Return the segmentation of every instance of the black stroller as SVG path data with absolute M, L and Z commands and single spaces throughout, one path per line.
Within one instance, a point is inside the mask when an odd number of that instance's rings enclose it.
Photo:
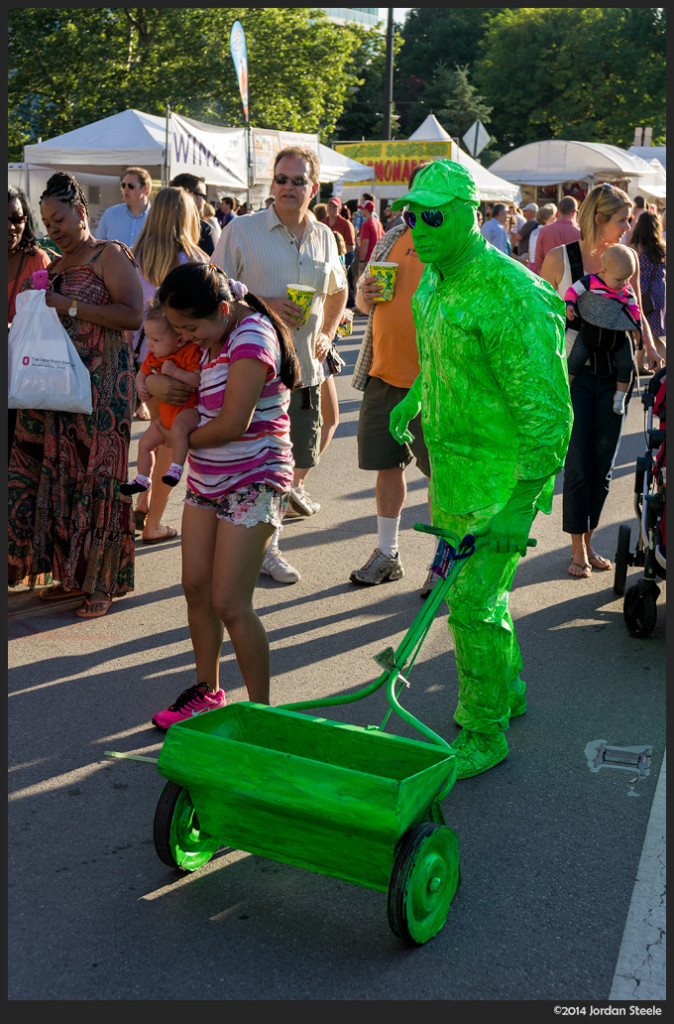
M 635 478 L 635 509 L 638 522 L 638 535 L 635 552 L 631 552 L 631 531 L 628 525 L 620 525 L 615 560 L 614 592 L 624 597 L 623 611 L 625 623 L 631 635 L 641 638 L 649 636 L 655 627 L 657 616 L 656 600 L 661 592 L 656 580 L 666 580 L 666 367 L 652 376 L 642 397 L 645 413 L 645 432 L 647 448 L 643 457 L 637 459 Z M 625 591 L 627 568 L 632 565 L 645 567 L 643 577 Z M 658 419 L 659 427 L 655 428 L 652 421 Z

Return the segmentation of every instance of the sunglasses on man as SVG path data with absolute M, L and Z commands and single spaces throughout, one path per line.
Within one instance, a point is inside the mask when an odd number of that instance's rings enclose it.
M 422 211 L 419 215 L 424 223 L 428 226 L 434 228 L 439 228 L 444 223 L 445 215 L 438 209 L 428 209 Z M 407 210 L 403 214 L 403 219 L 407 226 L 413 229 L 417 222 L 417 214 Z M 467 200 L 466 201 L 455 203 L 450 212 L 454 212 L 463 206 L 467 205 L 471 201 Z
M 305 186 L 310 183 L 306 177 L 302 175 L 298 176 L 290 176 L 283 174 L 274 174 L 274 182 L 279 185 L 286 185 L 288 182 L 297 187 Z
M 142 186 L 138 186 L 134 183 L 122 182 L 121 187 L 122 191 L 127 190 L 134 191 L 137 187 L 139 188 Z

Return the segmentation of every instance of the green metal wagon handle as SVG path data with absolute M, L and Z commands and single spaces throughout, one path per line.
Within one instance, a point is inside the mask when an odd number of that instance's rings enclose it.
M 414 529 L 436 535 L 446 541 L 454 551 L 456 556 L 444 580 L 436 585 L 395 652 L 390 646 L 373 658 L 385 670 L 376 680 L 351 694 L 340 694 L 314 701 L 295 702 L 281 705 L 286 710 L 305 710 L 342 704 L 359 700 L 375 692 L 388 681 L 387 694 L 390 708 L 381 725 L 373 728 L 382 731 L 392 711 L 434 743 L 452 752 L 449 743 L 401 706 L 397 695 L 408 682 L 402 672 L 411 667 L 435 617 L 436 613 L 455 577 L 462 567 L 463 561 L 488 542 L 488 534 L 478 538 L 468 535 L 462 539 L 451 530 L 415 523 Z

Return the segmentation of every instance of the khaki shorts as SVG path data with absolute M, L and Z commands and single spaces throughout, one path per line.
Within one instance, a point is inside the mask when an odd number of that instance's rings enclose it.
M 430 477 L 430 465 L 428 453 L 424 440 L 420 417 L 413 419 L 408 426 L 415 440 L 409 444 L 396 442 L 389 430 L 389 419 L 391 411 L 408 393 L 408 389 L 395 387 L 372 375 L 367 381 L 360 408 L 357 437 L 359 468 L 376 471 L 406 467 L 415 459 L 419 469 L 426 477 Z
M 293 447 L 293 457 L 296 469 L 309 469 L 319 464 L 322 419 L 320 405 L 321 384 L 312 386 L 298 388 L 291 392 L 289 408 L 290 428 L 290 436 Z

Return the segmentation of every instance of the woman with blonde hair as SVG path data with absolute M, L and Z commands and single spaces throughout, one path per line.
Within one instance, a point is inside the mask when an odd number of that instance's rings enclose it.
M 575 418 L 564 470 L 563 497 L 563 531 L 571 536 L 571 561 L 568 571 L 573 578 L 587 578 L 593 570 L 606 571 L 611 568 L 610 560 L 598 554 L 592 544 L 592 535 L 597 526 L 607 495 L 625 416 L 616 416 L 613 410 L 613 399 L 616 388 L 616 373 L 608 353 L 592 353 L 569 387 Z M 599 184 L 588 193 L 579 210 L 580 240 L 552 249 L 546 256 L 541 269 L 541 277 L 553 286 L 562 299 L 570 285 L 586 274 L 600 274 L 601 257 L 611 245 L 618 244 L 629 225 L 630 197 L 620 189 L 609 184 Z M 660 360 L 654 347 L 650 329 L 642 311 L 642 339 L 646 359 L 659 366 Z M 630 282 L 641 310 L 641 296 L 638 266 Z M 576 331 L 567 329 L 567 353 L 576 337 Z
M 181 264 L 209 262 L 209 258 L 199 247 L 200 219 L 195 202 L 185 189 L 178 187 L 165 187 L 156 194 L 146 221 L 133 249 L 141 274 L 144 310 L 153 298 L 165 277 Z M 161 480 L 171 464 L 171 450 L 164 445 L 157 450 L 151 489 L 139 495 L 134 515 L 136 529 L 142 531 L 142 543 L 151 544 L 176 537 L 178 532 L 161 521 L 172 488 Z M 142 326 L 132 337 L 134 356 L 138 369 L 148 353 Z M 139 396 L 148 409 L 150 419 L 156 419 L 159 414 L 158 399 L 149 394 Z

